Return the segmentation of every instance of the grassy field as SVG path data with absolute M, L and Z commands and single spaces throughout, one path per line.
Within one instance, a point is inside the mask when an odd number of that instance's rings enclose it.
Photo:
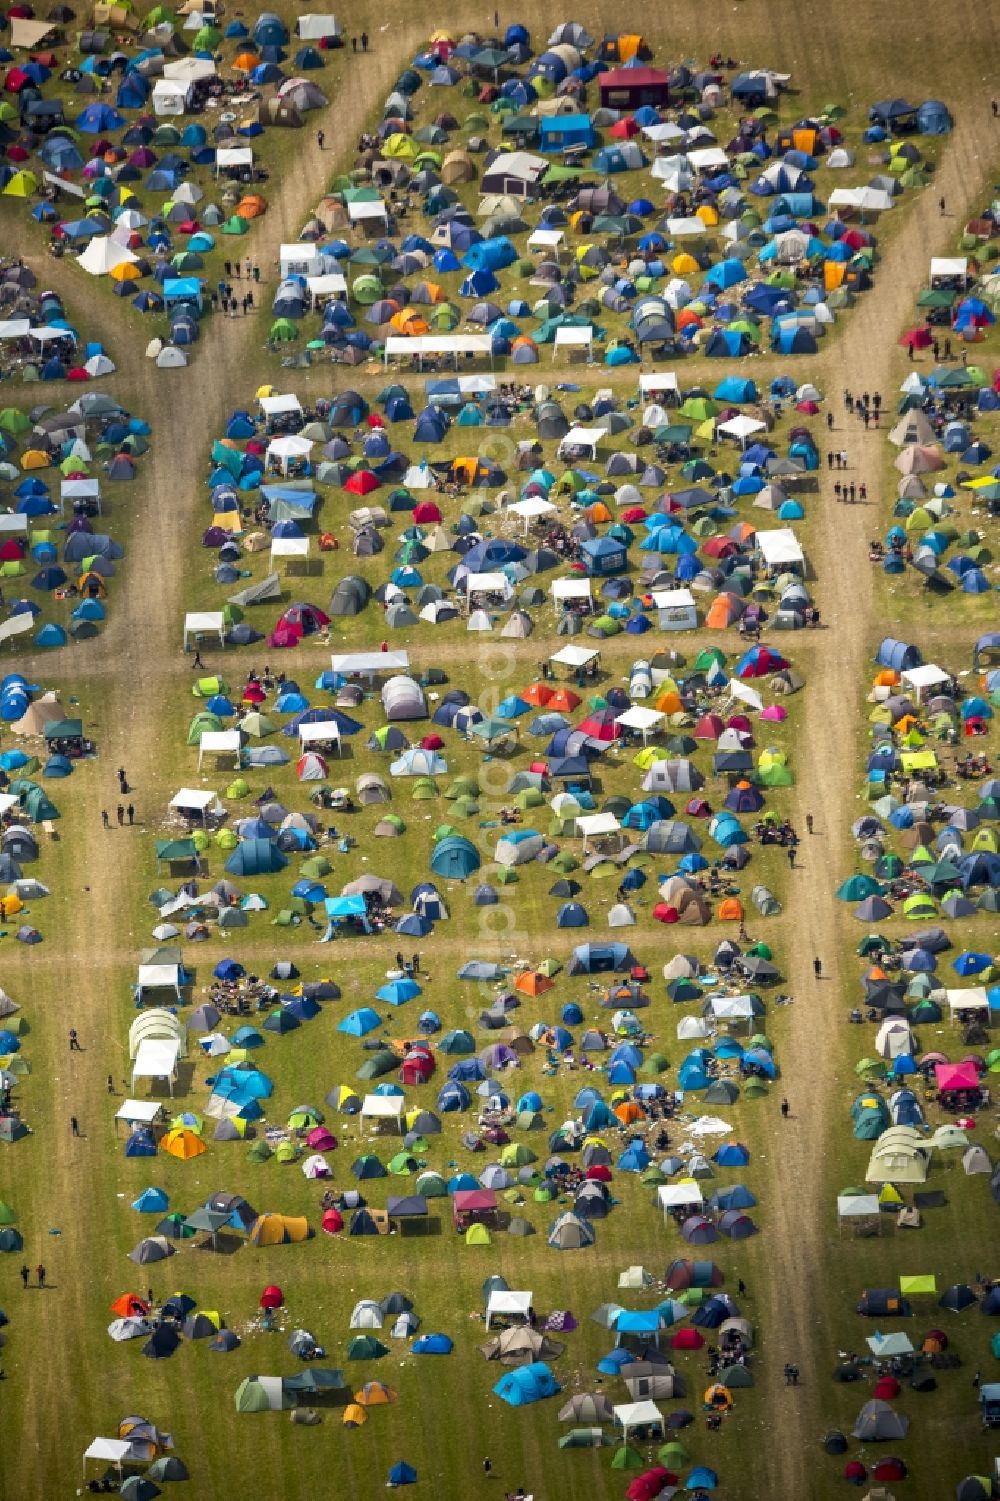
M 3 939 L 1 980 L 30 1023 L 23 1050 L 34 1066 L 15 1095 L 34 1133 L 0 1155 L 0 1198 L 15 1207 L 28 1263 L 47 1262 L 52 1291 L 21 1293 L 16 1256 L 3 1258 L 2 1303 L 10 1319 L 3 1355 L 8 1415 L 58 1412 L 57 1425 L 0 1424 L 0 1497 L 71 1494 L 81 1485 L 80 1454 L 95 1433 L 113 1433 L 125 1412 L 141 1412 L 174 1434 L 197 1497 L 225 1496 L 249 1471 L 262 1495 L 312 1495 L 332 1484 L 369 1494 L 404 1455 L 443 1497 L 466 1494 L 489 1454 L 504 1491 L 523 1483 L 538 1496 L 622 1496 L 629 1476 L 611 1468 L 611 1451 L 559 1451 L 558 1399 L 516 1412 L 489 1394 L 500 1371 L 480 1356 L 483 1279 L 496 1271 L 533 1292 L 541 1310 L 569 1309 L 581 1323 L 552 1367 L 566 1390 L 625 1391 L 612 1377 L 595 1387 L 594 1365 L 614 1340 L 588 1316 L 617 1293 L 618 1272 L 639 1261 L 659 1276 L 684 1245 L 634 1175 L 615 1172 L 616 1206 L 587 1252 L 556 1254 L 543 1241 L 558 1204 L 517 1205 L 540 1233 L 524 1241 L 497 1233 L 490 1248 L 467 1247 L 443 1219 L 432 1250 L 410 1236 L 359 1239 L 318 1234 L 304 1245 L 218 1254 L 185 1244 L 150 1276 L 124 1255 L 151 1226 L 128 1206 L 147 1183 L 160 1183 L 185 1212 L 219 1189 L 244 1193 L 258 1209 L 306 1213 L 317 1230 L 319 1189 L 293 1164 L 249 1164 L 245 1147 L 222 1143 L 192 1161 L 124 1159 L 104 1079 L 122 1086 L 135 964 L 157 918 L 146 897 L 159 882 L 151 852 L 170 794 L 197 774 L 184 731 L 197 703 L 176 647 L 182 608 L 217 596 L 196 541 L 204 523 L 203 468 L 228 411 L 277 374 L 257 318 L 239 349 L 229 328 L 217 337 L 234 359 L 224 381 L 200 383 L 191 413 L 169 386 L 162 413 L 142 407 L 170 459 L 143 481 L 126 538 L 150 539 L 149 513 L 171 501 L 174 551 L 141 552 L 123 563 L 125 620 L 88 652 L 50 660 L 36 677 L 80 699 L 101 758 L 56 787 L 61 836 L 34 868 L 54 892 L 34 913 L 46 942 L 30 950 Z M 854 1350 L 870 1329 L 852 1311 L 862 1288 L 933 1270 L 942 1285 L 990 1272 L 994 1207 L 983 1179 L 935 1169 L 930 1186 L 947 1185 L 948 1207 L 927 1213 L 924 1229 L 855 1242 L 837 1237 L 834 1193 L 863 1176 L 869 1147 L 851 1140 L 848 1116 L 863 1032 L 840 1023 L 857 987 L 859 926 L 831 892 L 851 865 L 850 831 L 866 749 L 859 663 L 890 628 L 918 635 L 927 658 L 963 665 L 976 622 L 938 611 L 920 622 L 867 575 L 850 577 L 862 528 L 856 518 L 833 533 L 829 492 L 802 530 L 831 632 L 779 639 L 808 682 L 785 725 L 797 786 L 767 797 L 798 820 L 812 810 L 824 842 L 805 850 L 801 875 L 756 855 L 743 880 L 766 879 L 786 907 L 781 917 L 747 926 L 772 947 L 796 1004 L 768 1009 L 764 1024 L 782 1071 L 769 1096 L 722 1112 L 752 1151 L 747 1169 L 719 1170 L 711 1188 L 739 1179 L 757 1195 L 759 1236 L 705 1249 L 750 1290 L 741 1307 L 755 1325 L 755 1378 L 717 1435 L 703 1425 L 704 1355 L 678 1354 L 695 1422 L 679 1434 L 694 1461 L 717 1469 L 724 1497 L 842 1493 L 842 1462 L 824 1458 L 818 1442 L 830 1425 L 848 1426 L 869 1391 L 829 1381 L 838 1350 Z M 984 75 L 997 49 L 992 20 L 962 4 L 947 26 L 926 6 L 889 33 L 874 6 L 843 13 L 808 6 L 791 16 L 741 5 L 718 42 L 749 64 L 790 68 L 805 107 L 842 98 L 858 120 L 870 99 L 901 93 L 943 95 L 954 107 L 961 133 L 943 144 L 939 170 L 981 207 L 961 104 L 969 95 L 968 38 L 977 27 Z M 269 1039 L 257 1056 L 276 1080 L 269 1121 L 353 1078 L 359 1045 L 335 1031 L 339 1014 L 370 997 L 397 943 L 353 939 L 318 950 L 302 930 L 272 929 L 266 912 L 228 940 L 187 947 L 201 988 L 221 954 L 236 951 L 259 969 L 292 957 L 306 979 L 331 973 L 345 995 L 299 1031 Z M 905 1392 L 899 1404 L 915 1421 L 900 1449 L 911 1469 L 913 1495 L 947 1495 L 963 1472 L 987 1470 L 993 1446 L 978 1431 L 971 1372 L 990 1376 L 989 1319 L 918 1305 L 912 1333 L 941 1324 L 964 1361 L 930 1397 Z M 603 934 L 602 885 L 584 880 L 593 926 L 587 933 L 555 931 L 547 879 L 536 872 L 513 888 L 517 938 L 489 942 L 461 901 L 422 952 L 430 976 L 424 996 L 387 1020 L 394 1033 L 410 1027 L 420 1004 L 473 1026 L 483 1003 L 452 979 L 467 956 L 565 957 L 574 941 Z M 291 1425 L 287 1414 L 237 1416 L 231 1398 L 244 1375 L 296 1369 L 283 1335 L 300 1324 L 313 1330 L 353 1388 L 382 1378 L 400 1397 L 352 1432 L 333 1408 L 316 1429 Z M 801 361 L 801 376 L 835 392 L 850 380 L 906 376 L 905 355 L 884 352 L 902 330 L 878 312 L 903 282 L 915 299 L 935 228 L 918 201 L 912 209 L 921 265 L 916 269 L 901 229 L 888 244 L 893 264 L 818 361 Z M 172 1359 L 154 1362 L 106 1337 L 113 1297 L 151 1284 L 159 1297 L 181 1287 L 239 1331 L 244 1343 L 229 1357 L 187 1341 Z M 407 1291 L 427 1331 L 444 1330 L 456 1341 L 451 1357 L 414 1357 L 395 1340 L 381 1361 L 347 1362 L 348 1318 L 356 1299 Z M 626 935 L 652 972 L 649 1026 L 673 1073 L 683 1053 L 659 969 L 678 949 L 707 959 L 728 927 L 662 928 L 644 912 Z M 434 23 L 356 12 L 349 28 L 373 33 L 380 87 L 353 91 L 338 167 L 392 80 L 391 49 L 401 65 Z M 373 850 L 371 860 L 405 887 L 427 870 L 428 830 L 450 818 L 446 799 L 424 805 L 394 798 L 408 833 Z M 543 1094 L 546 1131 L 522 1136 L 545 1162 L 548 1132 L 570 1113 L 581 1071 L 546 1074 L 537 1052 L 513 1078 Z M 656 54 L 701 59 L 715 43 L 695 6 L 681 6 Z M 593 1015 L 596 993 L 562 972 L 553 990 L 514 1014 L 518 1026 L 554 1019 L 568 999 Z M 99 809 L 114 805 L 116 765 L 127 765 L 142 827 L 103 833 Z M 328 1112 L 336 1185 L 346 1184 L 361 1143 L 357 1119 Z M 443 1170 L 491 1160 L 459 1151 L 460 1115 L 431 1144 L 427 1161 Z M 289 1302 L 282 1333 L 254 1328 L 260 1290 L 275 1280 Z M 477 648 L 449 665 L 452 678 L 477 698 L 494 669 Z M 304 647 L 281 663 L 309 688 L 330 647 Z M 513 681 L 530 682 L 545 638 L 541 632 L 513 655 Z M 208 1066 L 200 1061 L 178 1103 L 201 1109 Z M 627 673 L 628 652 L 609 647 L 602 689 Z M 434 640 L 456 653 L 462 643 L 415 633 L 411 652 L 429 663 Z M 803 1366 L 803 1388 L 786 1394 L 779 1371 L 789 1358 Z M 287 768 L 275 780 L 279 794 L 304 807 L 304 794 Z M 355 854 L 334 857 L 336 887 L 363 867 Z M 820 949 L 834 978 L 812 986 L 808 966 Z M 580 18 L 598 35 L 614 20 L 591 6 Z M 609 772 L 605 792 L 636 786 L 631 770 Z M 870 476 L 881 470 L 875 438 L 861 448 Z M 359 72 L 342 56 L 345 97 L 338 123 Z M 409 1181 L 375 1180 L 373 1204 Z M 85 1053 L 67 1057 L 68 1026 L 77 1025 Z M 533 26 L 541 35 L 562 16 L 546 6 Z M 787 1091 L 794 1118 L 783 1124 L 776 1105 Z M 292 870 L 261 888 L 276 899 Z M 69 1138 L 69 1115 L 78 1114 L 85 1139 Z M 343 781 L 352 781 L 363 763 L 345 759 Z M 444 1069 L 415 1098 L 432 1100 Z M 658 1291 L 621 1300 L 649 1307 Z M 350 825 L 367 833 L 376 809 Z

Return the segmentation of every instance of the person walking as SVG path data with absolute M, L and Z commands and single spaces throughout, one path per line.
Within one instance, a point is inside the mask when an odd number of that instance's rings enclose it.
M 78 1035 L 75 1028 L 70 1028 L 68 1035 L 69 1051 L 83 1052 L 78 1041 Z
M 827 411 L 826 422 L 828 431 L 832 431 L 834 426 L 834 420 L 832 411 Z
M 788 1119 L 790 1115 L 790 1104 L 787 1098 L 783 1098 L 780 1106 L 781 1114 L 783 1119 Z
M 117 820 L 119 827 L 124 826 L 125 812 L 124 804 L 118 803 L 116 811 Z
M 81 1135 L 78 1118 L 74 1115 L 70 1119 L 71 1131 L 71 1135 L 75 1138 L 79 1138 Z
M 992 116 L 995 120 L 1000 114 L 1000 106 L 997 99 L 993 98 L 991 101 L 991 110 Z
M 369 37 L 367 32 L 363 31 L 361 35 L 362 53 L 367 53 L 369 49 Z
M 789 846 L 787 850 L 787 856 L 790 870 L 795 868 L 795 850 L 794 846 Z
M 237 259 L 233 264 L 233 273 L 234 279 L 241 280 L 241 262 Z
M 743 1278 L 738 1278 L 737 1287 L 738 1296 L 745 1297 L 748 1295 L 748 1290 Z
M 811 835 L 814 831 L 814 820 L 812 814 L 806 814 L 806 823 L 807 833 Z
M 317 139 L 318 147 L 322 152 L 325 148 L 325 135 L 322 129 L 317 132 Z
M 46 1283 L 46 1269 L 43 1263 L 39 1263 L 36 1268 L 36 1274 L 39 1288 L 44 1290 Z
M 848 467 L 848 454 L 846 450 L 841 450 L 840 457 L 841 467 L 846 470 Z
M 201 657 L 200 650 L 196 650 L 192 662 L 192 669 L 203 669 L 204 664 Z
M 865 482 L 861 482 L 858 491 L 859 500 L 863 503 L 865 503 L 867 499 L 867 487 Z
M 115 1093 L 115 1089 L 113 1077 L 110 1073 L 107 1077 L 107 1084 L 106 1086 L 108 1095 L 112 1097 Z
M 107 810 L 102 810 L 101 815 L 103 827 L 107 830 L 110 826 L 109 814 Z
M 135 810 L 134 806 L 131 802 L 127 806 L 126 811 L 129 827 L 134 825 Z
M 834 483 L 834 492 L 836 501 L 840 502 L 842 498 L 842 488 L 839 481 Z
M 482 1460 L 482 1469 L 485 1478 L 490 1478 L 492 1471 L 492 1460 L 487 1456 Z
M 351 41 L 352 53 L 357 54 L 357 38 L 354 36 L 352 36 Z
M 814 957 L 813 964 L 814 975 L 817 979 L 821 977 L 822 973 L 822 960 L 818 957 Z
M 412 956 L 412 971 L 413 977 L 420 973 L 420 969 L 419 954 L 415 951 Z
M 27 1289 L 29 1285 L 30 1273 L 30 1269 L 25 1263 L 20 1270 L 20 1274 L 24 1289 Z
M 259 284 L 261 276 L 259 265 L 254 264 L 253 269 L 253 280 L 255 284 Z
M 946 201 L 944 196 L 939 197 L 939 211 L 941 216 L 944 216 L 946 211 Z
M 856 487 L 854 483 L 851 483 L 849 490 L 849 497 L 851 505 L 855 503 L 856 495 Z
M 117 774 L 120 790 L 123 794 L 127 794 L 129 790 L 126 771 L 125 768 L 119 768 Z

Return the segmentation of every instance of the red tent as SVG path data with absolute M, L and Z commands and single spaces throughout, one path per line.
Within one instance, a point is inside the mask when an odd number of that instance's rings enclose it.
M 627 1501 L 653 1501 L 669 1485 L 677 1485 L 678 1475 L 662 1466 L 657 1466 L 634 1478 L 625 1492 Z
M 262 1293 L 258 1305 L 263 1309 L 276 1309 L 282 1307 L 284 1302 L 282 1289 L 278 1286 L 271 1284 L 266 1287 Z
M 360 469 L 352 474 L 346 482 L 343 487 L 346 492 L 361 496 L 365 496 L 371 493 L 379 487 L 379 480 L 370 470 Z
M 335 1234 L 342 1231 L 344 1222 L 342 1216 L 338 1210 L 334 1208 L 330 1208 L 324 1212 L 322 1219 L 322 1228 L 326 1233 Z
M 412 517 L 414 523 L 418 524 L 437 523 L 442 520 L 442 513 L 437 505 L 428 501 L 423 501 L 415 507 Z
M 705 1339 L 696 1327 L 680 1327 L 671 1337 L 670 1343 L 672 1348 L 678 1350 L 701 1350 L 705 1345 Z

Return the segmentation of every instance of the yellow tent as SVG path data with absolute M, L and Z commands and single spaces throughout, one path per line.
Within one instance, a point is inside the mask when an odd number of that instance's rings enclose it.
M 160 1144 L 162 1150 L 175 1157 L 182 1160 L 189 1160 L 204 1153 L 207 1149 L 204 1143 L 196 1133 L 185 1128 L 175 1128 L 165 1134 Z
M 32 196 L 37 189 L 38 183 L 36 176 L 28 170 L 20 170 L 14 174 L 3 189 L 4 195 L 25 198 Z
M 21 466 L 23 470 L 31 470 L 49 467 L 51 462 L 49 456 L 42 451 L 35 449 L 29 449 L 22 455 Z
M 688 252 L 681 252 L 674 257 L 671 263 L 672 270 L 679 275 L 686 275 L 698 273 L 699 268 L 698 263 Z

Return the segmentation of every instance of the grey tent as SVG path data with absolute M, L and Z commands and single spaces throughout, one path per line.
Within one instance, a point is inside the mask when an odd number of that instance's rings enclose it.
M 906 1436 L 910 1421 L 905 1414 L 897 1411 L 886 1401 L 874 1399 L 864 1404 L 860 1410 L 852 1432 L 853 1437 L 863 1442 L 872 1442 L 902 1439 Z
M 228 602 L 232 605 L 242 608 L 265 602 L 279 598 L 281 593 L 281 581 L 278 573 L 271 573 L 264 578 L 251 584 L 241 591 L 229 598 Z

